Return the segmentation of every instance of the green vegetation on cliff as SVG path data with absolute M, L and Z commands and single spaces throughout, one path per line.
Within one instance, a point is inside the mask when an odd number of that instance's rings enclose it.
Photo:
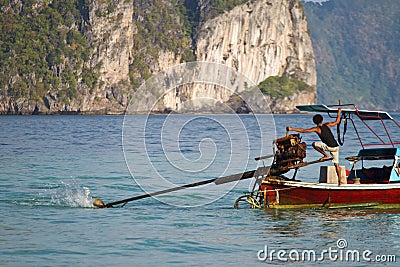
M 145 3 L 134 2 L 135 9 L 134 14 L 138 32 L 134 37 L 134 58 L 133 62 L 130 66 L 130 71 L 129 75 L 132 84 L 135 88 L 139 87 L 142 82 L 151 76 L 150 67 L 151 69 L 151 62 L 156 62 L 160 52 L 165 50 L 173 52 L 177 55 L 181 55 L 181 61 L 193 61 L 195 58 L 192 48 L 192 43 L 191 39 L 193 24 L 188 18 L 189 11 L 186 8 L 179 0 L 165 0 L 161 1 L 149 1 Z
M 278 98 L 282 98 L 293 95 L 296 91 L 306 91 L 313 92 L 314 88 L 308 85 L 304 82 L 288 78 L 288 77 L 271 76 L 259 84 L 258 87 L 263 94 Z
M 90 53 L 87 42 L 76 26 L 81 24 L 81 15 L 78 8 L 82 1 L 63 0 L 65 1 L 54 0 L 49 4 L 37 5 L 35 1 L 23 1 L 22 5 L 15 1 L 0 0 L 1 9 L 0 14 L 0 93 L 15 98 L 40 99 L 48 90 L 57 89 L 57 94 L 61 101 L 66 102 L 78 95 L 77 81 L 82 77 L 82 70 L 84 75 L 84 82 L 91 88 L 97 81 L 96 71 L 84 67 L 84 62 L 88 61 Z
M 249 1 L 250 0 L 210 0 L 209 3 L 209 8 L 203 12 L 202 17 L 203 20 L 207 20 L 215 17 L 223 13 L 232 9 L 237 6 L 245 3 Z
M 391 0 L 331 0 L 321 4 L 305 3 L 308 23 L 311 33 L 316 61 L 317 73 L 318 77 L 317 82 L 318 101 L 325 103 L 337 103 L 337 98 L 345 102 L 351 102 L 367 108 L 381 108 L 389 110 L 400 110 L 400 87 L 400 77 L 399 73 L 400 65 L 400 18 L 399 14 L 400 2 Z

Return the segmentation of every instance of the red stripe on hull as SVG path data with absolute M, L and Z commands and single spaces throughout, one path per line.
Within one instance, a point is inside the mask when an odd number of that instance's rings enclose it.
M 266 191 L 266 201 L 269 206 L 280 205 L 313 205 L 328 206 L 331 204 L 351 204 L 376 203 L 388 205 L 389 204 L 396 205 L 400 204 L 400 187 L 393 188 L 359 189 L 337 189 L 305 187 L 307 186 L 297 187 L 291 186 L 280 183 L 263 183 L 260 188 L 262 192 Z

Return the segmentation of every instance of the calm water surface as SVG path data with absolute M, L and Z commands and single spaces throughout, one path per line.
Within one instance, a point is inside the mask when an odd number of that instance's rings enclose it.
M 244 145 L 235 115 L 222 120 L 233 120 L 229 129 L 214 122 L 222 121 L 221 116 L 210 116 L 183 129 L 178 139 L 181 153 L 174 154 L 174 145 L 159 145 L 164 141 L 157 132 L 165 123 L 165 116 L 153 116 L 146 131 L 146 144 L 141 143 L 144 135 L 132 123 L 137 121 L 139 126 L 145 116 L 131 117 L 131 138 L 122 139 L 124 116 L 0 116 L 0 199 L 2 209 L 0 213 L 0 266 L 108 266 L 112 265 L 131 266 L 259 266 L 263 264 L 284 265 L 289 264 L 275 258 L 261 261 L 256 254 L 261 250 L 284 250 L 294 258 L 296 251 L 313 250 L 319 255 L 322 251 L 331 249 L 346 252 L 346 250 L 371 251 L 372 259 L 377 255 L 393 255 L 400 256 L 400 213 L 395 210 L 378 211 L 349 209 L 333 210 L 294 210 L 276 211 L 252 210 L 245 207 L 234 210 L 233 205 L 236 198 L 249 189 L 249 181 L 243 181 L 233 188 L 211 185 L 189 193 L 182 192 L 154 199 L 149 198 L 127 204 L 124 208 L 96 209 L 92 207 L 93 198 L 99 197 L 108 202 L 142 194 L 144 190 L 155 188 L 154 175 L 145 175 L 154 171 L 167 181 L 179 184 L 189 183 L 212 178 L 212 173 L 229 174 L 238 169 L 252 170 L 257 164 L 252 158 L 259 155 L 259 132 L 250 117 L 243 120 L 250 141 Z M 311 122 L 311 115 L 276 115 L 277 136 L 282 136 L 286 125 L 308 127 Z M 350 167 L 343 158 L 357 153 L 359 146 L 349 128 L 345 145 L 341 150 L 342 165 Z M 378 263 L 365 262 L 361 257 L 360 262 L 331 261 L 326 254 L 325 261 L 317 261 L 316 264 L 367 266 Z M 316 181 L 319 170 L 316 166 L 299 171 L 299 178 L 306 181 Z M 179 172 L 185 159 L 193 163 L 192 169 L 203 167 L 203 172 L 194 171 L 184 176 Z M 150 156 L 151 166 L 147 166 L 141 151 L 134 149 L 144 145 Z M 308 161 L 320 157 L 308 146 Z M 312 133 L 302 137 L 308 144 L 317 139 Z M 314 262 L 288 260 L 292 264 L 308 266 Z M 338 239 L 347 240 L 347 247 L 338 250 Z M 266 140 L 276 137 L 272 126 Z M 272 145 L 266 141 L 264 153 L 268 154 Z M 208 160 L 220 167 L 201 165 Z M 164 150 L 171 153 L 166 160 Z M 130 172 L 138 177 L 135 182 Z M 175 137 L 166 135 L 166 141 Z M 188 120 L 181 116 L 177 121 Z M 171 157 L 177 164 L 170 164 Z M 385 263 L 387 267 L 397 263 Z M 198 160 L 204 156 L 205 161 Z M 234 166 L 226 165 L 228 161 Z

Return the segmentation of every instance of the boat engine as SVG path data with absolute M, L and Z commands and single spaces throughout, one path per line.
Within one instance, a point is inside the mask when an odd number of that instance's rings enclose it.
M 276 145 L 275 159 L 271 167 L 270 174 L 273 175 L 280 175 L 287 172 L 291 169 L 293 169 L 300 166 L 306 156 L 306 142 L 301 142 L 301 138 L 299 134 L 288 134 L 284 137 L 273 140 Z

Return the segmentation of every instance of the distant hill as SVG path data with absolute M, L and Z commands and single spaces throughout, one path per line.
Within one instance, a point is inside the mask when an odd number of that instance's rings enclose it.
M 310 29 L 316 61 L 317 71 L 317 82 L 318 102 L 329 103 L 336 103 L 339 98 L 344 102 L 356 103 L 359 107 L 368 108 L 377 108 L 389 110 L 400 110 L 400 77 L 399 73 L 400 67 L 400 1 L 388 0 L 332 0 L 321 4 L 309 2 L 305 3 L 308 25 Z

